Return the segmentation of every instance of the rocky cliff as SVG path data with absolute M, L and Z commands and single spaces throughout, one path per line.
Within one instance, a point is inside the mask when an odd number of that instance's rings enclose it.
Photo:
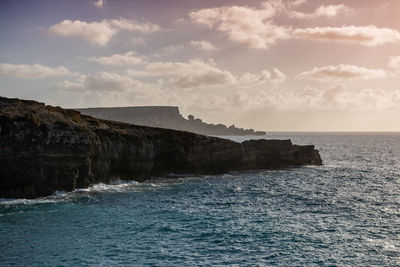
M 154 127 L 156 127 L 179 130 L 192 132 L 205 135 L 265 135 L 265 132 L 261 131 L 255 131 L 252 129 L 246 129 L 238 128 L 233 125 L 228 127 L 222 124 L 211 124 L 203 122 L 202 120 L 191 115 L 190 114 L 186 120 L 180 113 L 178 107 L 168 106 L 146 106 L 142 107 L 123 107 L 101 108 L 97 108 L 75 109 L 78 111 L 86 115 L 92 116 L 96 118 L 110 120 L 119 121 L 132 124 Z
M 38 102 L 0 97 L 0 198 L 31 198 L 48 195 L 57 190 L 71 191 L 77 188 L 84 188 L 99 182 L 107 183 L 115 179 L 144 181 L 149 178 L 171 174 L 214 174 L 251 169 L 270 169 L 307 164 L 322 165 L 319 153 L 312 145 L 306 146 L 293 145 L 289 140 L 269 140 L 247 141 L 242 143 L 180 131 L 138 126 L 112 121 L 100 120 L 82 114 L 77 111 L 48 106 Z

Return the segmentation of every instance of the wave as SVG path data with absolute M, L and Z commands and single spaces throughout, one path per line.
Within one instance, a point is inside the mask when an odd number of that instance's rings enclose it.
M 61 202 L 70 200 L 77 196 L 84 194 L 103 193 L 108 192 L 112 193 L 117 192 L 122 192 L 126 191 L 135 186 L 139 184 L 139 183 L 135 181 L 116 180 L 108 184 L 101 183 L 91 186 L 87 188 L 80 188 L 75 190 L 71 192 L 59 191 L 55 191 L 51 196 L 32 199 L 8 199 L 0 198 L 0 206 L 21 205 L 27 205 L 44 204 Z

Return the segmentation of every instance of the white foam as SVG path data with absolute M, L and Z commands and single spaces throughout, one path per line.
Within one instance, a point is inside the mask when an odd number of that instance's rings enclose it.
M 125 191 L 139 183 L 135 181 L 131 181 L 117 180 L 109 184 L 104 184 L 102 183 L 96 184 L 88 188 L 83 188 L 77 189 L 72 192 L 58 191 L 53 192 L 51 196 L 33 199 L 6 199 L 0 198 L 0 205 L 29 205 L 38 204 L 53 203 L 65 201 L 69 200 L 78 194 L 85 193 L 108 192 L 121 192 Z
M 58 198 L 58 199 L 50 197 L 46 197 L 48 198 L 27 199 L 0 199 L 0 205 L 31 205 L 36 204 L 53 203 L 61 201 L 62 200 Z

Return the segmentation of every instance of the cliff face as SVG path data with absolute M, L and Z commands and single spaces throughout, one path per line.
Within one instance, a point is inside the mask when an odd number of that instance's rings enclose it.
M 179 130 L 192 132 L 205 135 L 265 135 L 265 132 L 259 131 L 255 131 L 252 129 L 246 129 L 238 128 L 233 125 L 229 127 L 222 124 L 209 124 L 204 122 L 200 119 L 196 119 L 191 114 L 186 120 L 180 113 L 178 107 L 168 106 L 148 106 L 146 107 L 126 107 L 104 108 L 98 108 L 76 109 L 78 111 L 86 115 L 92 116 L 96 118 L 110 120 L 119 121 L 132 124 L 154 127 L 156 127 Z
M 215 174 L 238 170 L 255 169 L 269 169 L 306 164 L 322 164 L 318 151 L 312 146 L 293 146 L 289 140 L 269 140 L 247 141 L 240 144 L 232 141 L 185 132 L 141 126 L 136 126 L 118 122 L 101 120 L 90 117 L 73 110 L 68 110 L 57 107 L 46 106 L 42 103 L 0 97 L 0 198 L 30 198 L 49 195 L 56 190 L 72 191 L 77 188 L 84 188 L 99 182 L 107 183 L 116 179 L 143 181 L 151 177 L 163 176 L 171 173 L 178 174 Z

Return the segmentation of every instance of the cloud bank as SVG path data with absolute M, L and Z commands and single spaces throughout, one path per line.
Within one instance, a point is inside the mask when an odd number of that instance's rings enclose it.
M 111 56 L 105 57 L 90 57 L 88 60 L 92 62 L 95 62 L 102 65 L 112 65 L 116 66 L 129 65 L 137 65 L 142 63 L 145 61 L 140 57 L 138 57 L 134 56 L 134 52 L 131 52 L 133 51 L 122 54 L 115 54 Z
M 400 42 L 400 34 L 397 30 L 386 28 L 378 28 L 372 25 L 367 26 L 354 26 L 332 27 L 318 27 L 301 29 L 297 29 L 292 32 L 293 37 L 300 38 L 323 41 L 329 42 L 329 41 L 349 43 L 358 44 L 368 46 L 375 46 L 384 44 L 389 43 Z
M 322 82 L 331 82 L 349 80 L 354 80 L 358 79 L 363 80 L 384 78 L 388 77 L 388 73 L 382 69 L 370 69 L 353 65 L 346 65 L 343 64 L 335 66 L 316 67 L 309 71 L 303 72 L 296 76 L 297 79 L 306 80 L 314 80 Z
M 39 78 L 59 76 L 74 75 L 66 67 L 61 66 L 54 68 L 45 66 L 38 64 L 31 64 L 33 65 L 25 64 L 20 64 L 0 63 L 0 76 L 10 77 L 17 78 Z
M 192 21 L 198 24 L 202 24 L 206 25 L 210 28 L 218 30 L 225 33 L 230 40 L 240 43 L 246 44 L 253 48 L 266 49 L 275 44 L 277 40 L 289 38 L 290 29 L 276 25 L 272 19 L 279 11 L 281 4 L 274 2 L 264 2 L 260 9 L 253 8 L 245 6 L 236 6 L 206 9 L 202 9 L 190 13 L 189 15 Z

